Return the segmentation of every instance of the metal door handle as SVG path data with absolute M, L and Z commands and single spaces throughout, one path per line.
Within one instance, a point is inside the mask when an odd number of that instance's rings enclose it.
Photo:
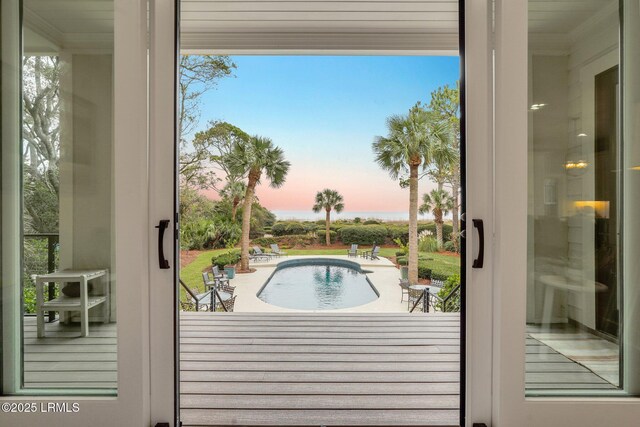
M 163 247 L 164 233 L 169 226 L 170 220 L 160 220 L 158 225 L 155 228 L 159 229 L 158 238 L 158 260 L 160 269 L 170 269 L 169 261 L 165 258 L 164 253 Z
M 479 250 L 477 258 L 473 260 L 472 268 L 483 268 L 484 254 L 484 231 L 483 220 L 479 219 L 472 219 L 473 225 L 478 231 L 479 237 Z

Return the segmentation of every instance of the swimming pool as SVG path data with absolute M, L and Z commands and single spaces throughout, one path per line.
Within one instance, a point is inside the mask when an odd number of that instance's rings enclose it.
M 379 294 L 357 262 L 343 260 L 317 258 L 319 259 L 291 260 L 280 262 L 276 269 L 257 294 L 258 298 L 267 303 L 284 308 L 306 310 L 327 310 L 353 307 L 365 304 L 376 300 Z

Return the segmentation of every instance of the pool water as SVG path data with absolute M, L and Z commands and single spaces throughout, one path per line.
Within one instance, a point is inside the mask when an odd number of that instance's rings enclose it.
M 276 270 L 258 294 L 258 298 L 267 303 L 284 308 L 307 310 L 324 310 L 354 307 L 374 301 L 378 298 L 377 292 L 357 263 L 339 260 L 293 260 L 280 263 Z

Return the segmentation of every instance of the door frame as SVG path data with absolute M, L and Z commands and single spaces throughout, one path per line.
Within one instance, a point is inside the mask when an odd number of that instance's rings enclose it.
M 612 425 L 628 425 L 629 421 L 640 417 L 640 399 L 632 397 L 525 397 L 525 358 L 527 259 L 527 232 L 528 106 L 528 0 L 495 0 L 495 209 L 493 261 L 494 275 L 493 293 L 494 315 L 492 426 L 523 426 Z
M 149 226 L 147 145 L 148 141 L 147 111 L 147 0 L 114 0 L 114 186 L 116 195 L 114 205 L 115 221 L 115 260 L 119 285 L 116 300 L 118 311 L 117 334 L 118 386 L 117 395 L 82 395 L 76 391 L 47 390 L 0 396 L 0 403 L 15 402 L 43 403 L 50 402 L 76 402 L 80 405 L 78 413 L 12 413 L 0 412 L 0 425 L 38 425 L 83 427 L 87 425 L 149 425 L 151 400 L 149 347 L 150 337 L 149 294 L 149 269 L 144 267 L 149 264 L 150 254 L 146 245 L 139 245 L 151 237 Z M 19 11 L 14 11 L 13 19 L 20 19 Z M 3 270 L 16 267 L 3 263 Z M 14 157 L 2 161 L 18 161 Z

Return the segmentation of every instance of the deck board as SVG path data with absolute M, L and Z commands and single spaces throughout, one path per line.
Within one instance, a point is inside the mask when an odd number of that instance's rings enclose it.
M 312 314 L 182 313 L 180 326 L 181 414 L 184 427 L 194 426 L 243 424 L 248 425 L 425 425 L 446 426 L 457 425 L 459 402 L 460 323 L 458 314 Z M 25 318 L 25 386 L 40 388 L 116 388 L 117 365 L 116 325 L 91 324 L 90 337 L 78 338 L 78 325 L 47 324 L 47 338 L 36 338 L 35 318 Z M 529 390 L 594 389 L 610 389 L 614 387 L 582 365 L 574 362 L 536 339 L 526 337 L 526 385 Z

